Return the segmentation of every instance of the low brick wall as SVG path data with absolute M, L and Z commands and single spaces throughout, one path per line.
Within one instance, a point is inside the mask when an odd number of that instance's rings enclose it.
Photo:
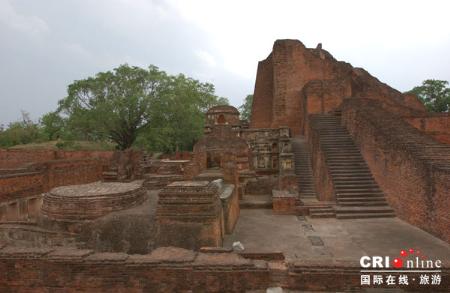
M 56 160 L 33 164 L 30 168 L 31 171 L 6 174 L 0 175 L 0 202 L 11 200 L 43 193 L 48 191 L 52 188 L 58 186 L 80 184 L 97 181 L 102 178 L 102 171 L 104 163 L 102 160 L 92 159 L 74 159 L 70 160 Z
M 287 214 L 296 215 L 297 213 L 297 206 L 296 208 L 298 197 L 298 193 L 289 193 L 289 191 L 285 190 L 273 190 L 272 194 L 272 198 L 273 212 L 276 214 Z
M 426 116 L 412 116 L 404 117 L 404 120 L 416 128 L 427 134 L 431 136 L 438 141 L 443 143 L 450 144 L 450 115 L 447 113 L 442 113 L 436 114 L 437 113 Z
M 0 202 L 0 222 L 21 221 L 36 221 L 38 217 L 40 212 L 40 208 L 42 204 L 42 195 L 36 195 L 32 196 L 19 198 L 11 201 Z
M 215 254 L 195 253 L 184 249 L 164 248 L 156 250 L 151 255 L 129 255 L 121 253 L 94 253 L 88 250 L 73 250 L 23 249 L 7 248 L 0 251 L 0 292 L 28 292 L 32 291 L 47 292 L 171 292 L 243 292 L 254 289 L 264 289 L 270 287 L 270 274 L 267 265 L 258 261 L 248 260 L 231 253 Z
M 273 260 L 262 254 L 253 256 L 243 253 L 245 258 L 235 253 L 228 252 L 218 253 L 206 253 L 168 247 L 160 248 L 147 255 L 132 255 L 121 253 L 95 253 L 91 250 L 30 248 L 0 247 L 0 292 L 182 292 L 244 292 L 254 290 L 264 291 L 270 287 L 281 287 L 292 290 L 337 292 L 352 290 L 361 292 L 359 263 L 340 261 L 297 261 L 293 263 L 286 263 L 283 258 Z M 378 288 L 397 288 L 421 290 L 428 292 L 447 292 L 450 287 L 449 269 L 445 268 L 441 274 L 442 280 L 441 285 L 430 285 L 390 286 L 386 285 L 372 286 Z
M 170 184 L 161 190 L 158 195 L 158 203 L 156 212 L 157 228 L 157 246 L 174 246 L 197 250 L 203 246 L 221 246 L 224 233 L 224 227 L 221 202 L 218 193 L 218 186 L 207 181 L 178 181 Z
M 238 192 L 234 185 L 228 184 L 227 185 L 224 190 L 220 194 L 222 206 L 223 219 L 224 227 L 224 233 L 228 234 L 232 233 L 239 218 L 240 212 L 239 197 Z M 224 193 L 228 193 L 227 197 L 223 197 Z
M 18 168 L 28 163 L 33 162 L 43 162 L 56 159 L 56 155 L 54 150 L 22 150 L 4 149 L 0 149 L 0 169 Z
M 319 134 L 317 130 L 310 124 L 308 124 L 308 141 L 310 145 L 311 155 L 312 169 L 315 189 L 317 193 L 319 200 L 326 201 L 330 201 L 335 199 L 335 194 L 333 184 L 328 169 L 326 162 L 325 156 L 321 149 Z M 310 121 L 310 118 L 312 115 L 308 117 Z
M 424 134 L 400 118 L 384 110 L 375 101 L 359 101 L 352 99 L 343 104 L 342 121 L 358 145 L 376 180 L 386 195 L 388 202 L 395 210 L 397 215 L 408 222 L 437 236 L 450 243 L 450 147 L 439 143 L 430 137 Z
M 19 168 L 30 164 L 31 163 L 40 163 L 48 161 L 64 159 L 91 159 L 95 158 L 103 160 L 109 160 L 112 158 L 114 151 L 74 151 L 52 150 L 29 150 L 7 149 L 0 149 L 0 169 L 6 169 Z
M 45 191 L 46 185 L 46 179 L 43 172 L 39 172 L 31 172 L 15 174 L 3 175 L 0 176 L 0 202 L 3 202 L 33 195 L 39 194 Z

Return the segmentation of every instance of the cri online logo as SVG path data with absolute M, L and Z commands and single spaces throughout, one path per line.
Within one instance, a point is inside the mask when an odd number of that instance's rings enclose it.
M 409 269 L 427 269 L 442 268 L 442 260 L 435 260 L 427 259 L 427 257 L 420 252 L 422 251 L 411 249 L 400 251 L 400 256 L 392 259 L 388 256 L 363 256 L 360 260 L 360 264 L 362 268 L 380 268 Z

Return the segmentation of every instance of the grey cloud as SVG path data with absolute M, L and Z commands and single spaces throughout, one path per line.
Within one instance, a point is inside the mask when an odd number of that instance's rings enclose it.
M 55 109 L 58 100 L 65 96 L 67 87 L 73 80 L 85 78 L 103 70 L 109 70 L 123 63 L 127 63 L 144 67 L 153 64 L 173 74 L 182 73 L 190 75 L 208 76 L 203 73 L 205 66 L 196 52 L 200 50 L 209 51 L 210 47 L 202 30 L 185 22 L 171 6 L 162 1 L 137 1 L 141 6 L 131 6 L 123 1 L 13 1 L 11 5 L 17 18 L 21 21 L 28 19 L 30 23 L 37 22 L 47 29 L 36 32 L 31 36 L 13 26 L 0 26 L 0 34 L 3 41 L 0 47 L 0 97 L 3 106 L 0 110 L 0 123 L 6 123 L 20 118 L 20 109 L 29 111 L 35 120 L 44 113 Z M 217 82 L 218 94 L 229 97 L 227 87 Z M 233 80 L 234 76 L 219 71 L 220 79 Z M 238 91 L 232 91 L 238 95 L 242 94 Z M 205 81 L 212 80 L 209 76 Z

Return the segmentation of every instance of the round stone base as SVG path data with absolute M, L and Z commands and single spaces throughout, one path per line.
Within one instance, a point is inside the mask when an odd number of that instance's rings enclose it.
M 96 182 L 88 184 L 67 186 L 58 187 L 43 195 L 43 203 L 41 209 L 41 213 L 46 224 L 52 224 L 49 222 L 57 222 L 63 226 L 70 226 L 74 224 L 90 221 L 103 216 L 109 213 L 130 208 L 140 203 L 144 200 L 145 190 L 142 185 L 142 181 L 135 181 L 126 183 L 118 182 Z

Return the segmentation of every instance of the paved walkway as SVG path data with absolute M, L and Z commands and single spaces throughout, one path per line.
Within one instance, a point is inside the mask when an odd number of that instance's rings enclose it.
M 360 257 L 365 255 L 374 256 L 384 256 L 399 257 L 400 250 L 412 248 L 420 251 L 428 257 L 440 259 L 444 262 L 450 262 L 450 245 L 443 241 L 397 218 L 360 219 L 344 220 L 339 220 L 335 218 L 315 219 L 285 215 L 273 215 L 271 210 L 257 209 L 243 209 L 233 235 L 226 235 L 224 247 L 230 247 L 234 241 L 240 241 L 248 252 L 283 252 L 288 261 L 303 260 L 330 260 L 339 259 L 359 262 Z

